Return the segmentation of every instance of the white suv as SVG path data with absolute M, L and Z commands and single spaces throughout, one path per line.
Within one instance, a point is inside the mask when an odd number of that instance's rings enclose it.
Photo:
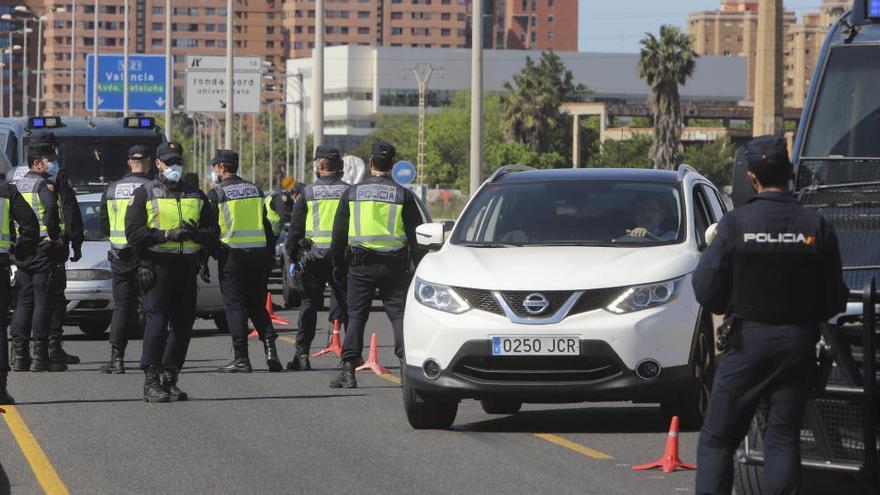
M 471 200 L 451 232 L 442 224 L 424 224 L 417 229 L 419 243 L 431 250 L 418 267 L 407 299 L 404 323 L 405 363 L 402 371 L 404 407 L 413 428 L 448 428 L 454 420 L 460 399 L 478 399 L 488 414 L 510 414 L 518 412 L 523 402 L 550 403 L 621 400 L 662 403 L 664 411 L 698 423 L 707 403 L 714 366 L 712 316 L 701 309 L 692 292 L 691 275 L 706 244 L 706 233 L 726 210 L 717 188 L 690 167 L 682 165 L 678 171 L 631 169 L 583 169 L 537 170 L 508 165 L 495 173 Z

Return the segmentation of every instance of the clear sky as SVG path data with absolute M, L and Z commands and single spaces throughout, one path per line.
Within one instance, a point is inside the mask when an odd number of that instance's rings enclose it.
M 720 4 L 720 0 L 579 0 L 579 51 L 604 52 L 637 52 L 639 48 L 639 41 L 647 31 L 657 32 L 661 24 L 673 24 L 684 28 L 687 14 L 694 11 L 716 9 Z M 822 0 L 784 0 L 785 8 L 793 11 L 799 16 L 806 12 L 817 11 Z

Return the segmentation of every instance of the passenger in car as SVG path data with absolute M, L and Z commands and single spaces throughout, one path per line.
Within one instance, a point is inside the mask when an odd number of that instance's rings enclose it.
M 655 197 L 647 195 L 643 195 L 637 199 L 633 219 L 636 226 L 632 229 L 625 231 L 629 237 L 647 237 L 659 240 L 666 241 L 674 240 L 677 236 L 677 232 L 664 228 L 663 222 L 668 218 L 668 212 L 666 206 L 662 201 Z

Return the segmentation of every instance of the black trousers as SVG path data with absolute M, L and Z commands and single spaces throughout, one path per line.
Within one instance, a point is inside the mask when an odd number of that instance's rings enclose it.
M 136 284 L 136 277 L 138 265 L 137 259 L 132 255 L 127 255 L 113 255 L 111 266 L 114 306 L 111 322 L 109 342 L 113 348 L 123 351 L 127 348 L 129 330 L 139 325 L 138 316 L 138 305 L 139 291 Z
M 47 339 L 52 307 L 50 294 L 48 289 L 49 271 L 32 271 L 25 268 L 21 268 L 16 271 L 16 283 L 18 287 L 18 302 L 12 318 L 12 334 L 14 338 L 20 338 L 28 340 L 32 337 L 36 340 Z
M 277 336 L 266 308 L 266 296 L 268 289 L 268 273 L 270 258 L 262 252 L 258 253 L 232 250 L 219 261 L 219 279 L 225 307 L 225 312 L 234 347 L 247 348 L 248 318 L 252 322 L 261 340 L 275 340 Z
M 315 336 L 317 321 L 317 313 L 323 307 L 324 297 L 324 287 L 329 281 L 331 288 L 329 306 L 329 322 L 339 321 L 343 325 L 347 325 L 347 313 L 345 305 L 345 294 L 341 293 L 332 281 L 332 263 L 330 257 L 310 262 L 307 266 L 306 286 L 304 291 L 301 295 L 301 301 L 298 326 L 299 330 L 296 336 L 296 343 L 298 347 L 308 350 Z
M 742 349 L 730 349 L 720 357 L 708 409 L 699 440 L 697 458 L 696 494 L 731 494 L 733 476 L 733 454 L 745 435 L 761 400 L 769 401 L 766 430 L 764 434 L 765 478 L 768 493 L 779 494 L 801 493 L 799 438 L 810 382 L 815 365 L 815 345 L 818 336 L 815 329 L 798 326 L 760 325 L 743 328 Z
M 64 262 L 53 265 L 50 275 L 50 283 L 48 287 L 51 304 L 51 313 L 48 330 L 49 337 L 60 339 L 63 332 L 63 325 L 66 315 L 66 311 L 67 301 L 65 296 L 65 292 L 67 285 L 66 268 Z
M 8 266 L 0 266 L 0 373 L 4 373 L 9 371 L 9 350 L 7 330 L 8 324 L 8 311 L 11 300 L 10 289 L 10 272 Z
M 196 283 L 197 265 L 194 259 L 183 259 L 179 261 L 170 261 L 164 260 L 155 262 L 155 284 L 144 294 L 143 301 L 146 323 L 143 341 L 143 351 L 140 364 L 143 370 L 150 365 L 158 365 L 163 368 L 180 370 L 183 366 L 192 334 L 197 296 L 197 287 Z M 169 333 L 169 321 L 172 327 Z
M 342 360 L 346 361 L 362 357 L 364 342 L 364 333 L 369 314 L 375 289 L 379 290 L 384 310 L 391 322 L 395 340 L 394 351 L 399 358 L 403 358 L 403 320 L 406 296 L 412 275 L 409 270 L 409 260 L 390 257 L 387 260 L 377 256 L 364 264 L 354 265 L 349 268 L 347 297 L 348 307 L 348 323 L 343 344 Z

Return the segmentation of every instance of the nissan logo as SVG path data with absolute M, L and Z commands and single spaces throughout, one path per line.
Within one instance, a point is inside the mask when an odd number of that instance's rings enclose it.
M 529 294 L 523 301 L 522 305 L 527 313 L 534 316 L 542 314 L 549 308 L 550 304 L 549 300 L 542 294 L 538 293 Z

